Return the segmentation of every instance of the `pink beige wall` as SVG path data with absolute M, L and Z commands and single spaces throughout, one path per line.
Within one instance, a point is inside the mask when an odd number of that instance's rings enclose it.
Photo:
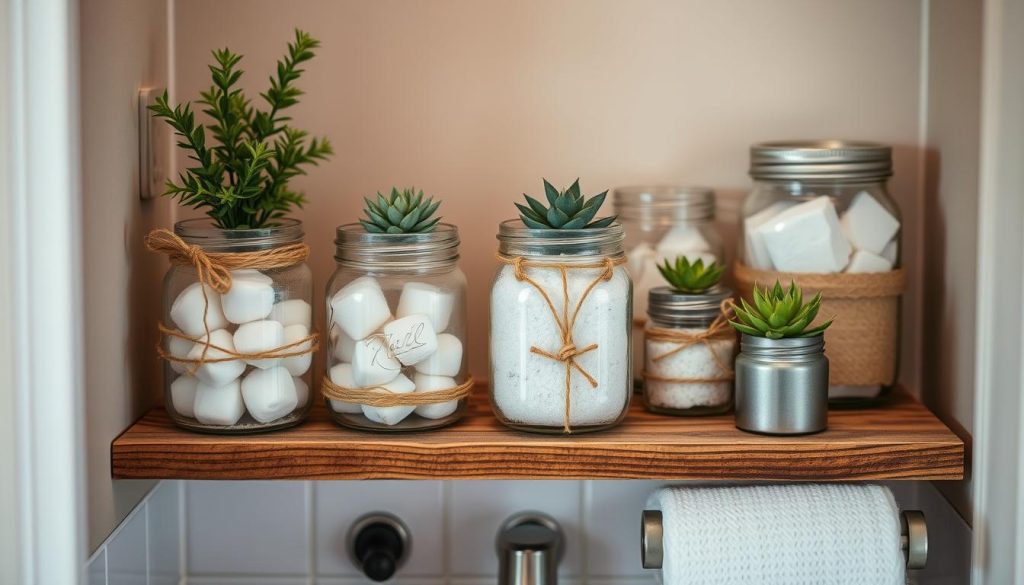
M 846 137 L 884 141 L 896 147 L 896 174 L 892 186 L 906 216 L 905 253 L 913 282 L 920 282 L 920 182 L 918 172 L 920 53 L 920 6 L 915 2 L 868 1 L 836 3 L 805 0 L 711 2 L 697 1 L 507 1 L 441 0 L 428 2 L 380 1 L 177 0 L 175 70 L 178 95 L 191 98 L 208 85 L 209 50 L 226 45 L 244 54 L 245 87 L 260 90 L 296 25 L 324 41 L 302 84 L 308 93 L 295 111 L 295 123 L 332 138 L 338 155 L 299 182 L 313 202 L 297 216 L 305 220 L 318 289 L 333 270 L 333 227 L 359 217 L 362 196 L 397 185 L 413 184 L 445 199 L 440 212 L 463 231 L 463 266 L 470 283 L 471 348 L 486 348 L 488 288 L 493 273 L 496 223 L 514 215 L 513 199 L 541 191 L 541 176 L 563 185 L 579 176 L 588 195 L 621 184 L 652 182 L 700 183 L 717 188 L 733 209 L 747 186 L 747 145 L 758 140 L 812 137 Z M 919 291 L 914 286 L 908 302 L 903 379 L 916 387 Z M 487 357 L 481 349 L 470 360 L 476 376 L 487 376 Z

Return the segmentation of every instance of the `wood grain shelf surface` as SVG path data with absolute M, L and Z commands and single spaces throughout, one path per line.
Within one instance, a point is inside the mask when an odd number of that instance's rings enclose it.
M 508 430 L 492 417 L 484 388 L 479 388 L 464 421 L 443 430 L 417 433 L 371 433 L 346 430 L 333 423 L 323 407 L 314 408 L 308 421 L 297 427 L 267 434 L 234 436 L 196 434 L 176 428 L 163 409 L 153 409 L 112 443 L 112 470 L 115 478 L 192 479 L 581 479 L 613 478 L 686 480 L 845 481 L 892 479 L 913 480 L 961 480 L 964 472 L 964 443 L 927 409 L 906 394 L 895 395 L 888 405 L 875 409 L 830 411 L 828 431 L 816 435 L 796 437 L 771 437 L 748 434 L 734 428 L 732 415 L 695 418 L 666 417 L 647 413 L 636 399 L 625 422 L 611 431 L 565 437 L 530 434 Z

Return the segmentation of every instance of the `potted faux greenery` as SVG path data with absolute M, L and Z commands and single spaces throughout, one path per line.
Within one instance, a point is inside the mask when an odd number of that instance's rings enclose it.
M 827 426 L 828 390 L 828 361 L 824 354 L 824 331 L 832 324 L 831 320 L 812 327 L 821 305 L 821 293 L 804 303 L 801 289 L 792 281 L 787 291 L 777 280 L 774 286 L 761 289 L 754 285 L 751 303 L 741 298 L 741 306 L 734 308 L 736 319 L 729 323 L 742 334 L 740 353 L 735 363 L 736 386 L 736 426 L 743 430 L 760 433 L 784 435 L 813 433 L 823 431 Z
M 736 343 L 736 334 L 728 325 L 729 312 L 726 304 L 732 296 L 732 291 L 719 285 L 725 269 L 715 261 L 706 266 L 700 257 L 693 262 L 684 256 L 678 256 L 674 262 L 667 259 L 657 268 L 670 286 L 654 287 L 648 293 L 648 319 L 645 330 L 643 381 L 645 404 L 649 410 L 663 414 L 682 415 L 699 415 L 718 414 L 728 411 L 732 404 L 733 382 L 732 362 Z
M 318 342 L 311 323 L 312 276 L 305 262 L 308 253 L 301 222 L 286 216 L 306 201 L 304 194 L 292 187 L 291 180 L 333 153 L 327 138 L 310 138 L 307 132 L 292 126 L 287 112 L 304 92 L 295 85 L 320 42 L 298 29 L 284 57 L 279 61 L 259 107 L 237 85 L 244 72 L 237 67 L 243 57 L 227 49 L 213 50 L 212 83 L 198 101 L 205 116 L 197 116 L 189 102 L 172 106 L 165 91 L 149 109 L 173 128 L 190 162 L 175 181 L 167 181 L 165 195 L 176 198 L 181 205 L 203 210 L 207 217 L 180 221 L 170 230 L 156 230 L 146 239 L 149 248 L 169 255 L 172 265 L 165 280 L 161 356 L 166 361 L 166 408 L 176 424 L 194 430 L 227 433 L 262 431 L 290 426 L 302 420 L 309 406 L 310 364 Z

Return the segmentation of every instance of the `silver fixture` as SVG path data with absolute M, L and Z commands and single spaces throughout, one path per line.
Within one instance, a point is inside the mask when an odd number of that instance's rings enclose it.
M 347 552 L 354 565 L 360 569 L 370 580 L 377 582 L 385 581 L 391 578 L 409 557 L 411 549 L 411 534 L 407 526 L 396 516 L 383 512 L 373 512 L 360 517 L 353 523 L 348 532 L 346 546 Z
M 556 585 L 558 565 L 564 553 L 564 535 L 559 525 L 555 519 L 545 514 L 537 512 L 524 512 L 512 516 L 505 521 L 500 528 L 496 539 L 496 548 L 499 559 L 498 585 Z
M 901 526 L 901 548 L 906 560 L 906 568 L 912 570 L 923 569 L 927 563 L 928 547 L 927 525 L 923 512 L 915 510 L 902 511 L 900 516 Z M 662 512 L 658 510 L 643 510 L 641 517 L 641 557 L 643 569 L 661 569 L 664 563 L 664 537 Z

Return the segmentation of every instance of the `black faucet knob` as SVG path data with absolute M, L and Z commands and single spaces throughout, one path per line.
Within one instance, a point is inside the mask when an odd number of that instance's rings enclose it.
M 352 559 L 368 578 L 375 582 L 382 582 L 392 578 L 408 555 L 409 547 L 409 531 L 397 517 L 383 513 L 374 513 L 361 517 L 349 530 L 349 552 Z

